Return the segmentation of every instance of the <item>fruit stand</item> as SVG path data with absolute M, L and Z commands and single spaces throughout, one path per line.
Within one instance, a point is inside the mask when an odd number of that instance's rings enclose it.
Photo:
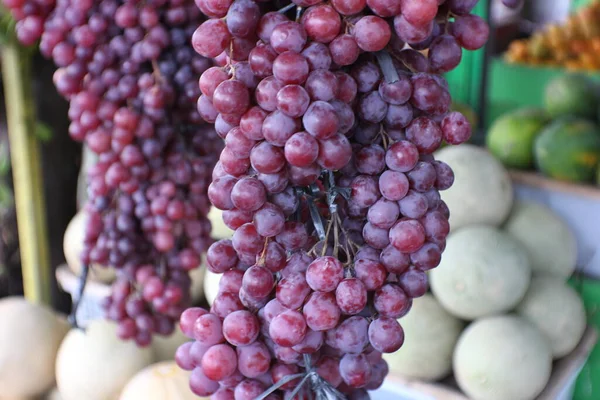
M 596 400 L 600 395 L 600 348 L 598 344 L 600 279 L 600 80 L 600 1 L 436 0 L 0 0 L 0 51 L 20 248 L 23 296 L 0 297 L 0 400 L 431 400 Z M 45 198 L 58 188 L 44 188 L 40 136 L 31 82 L 39 80 L 29 68 L 36 53 L 52 62 L 52 84 L 65 103 L 65 132 L 79 147 L 77 190 L 70 196 L 77 205 L 58 250 L 49 240 L 53 211 Z M 51 283 L 73 300 L 67 308 L 58 302 Z M 51 267 L 49 253 L 62 252 L 65 258 Z

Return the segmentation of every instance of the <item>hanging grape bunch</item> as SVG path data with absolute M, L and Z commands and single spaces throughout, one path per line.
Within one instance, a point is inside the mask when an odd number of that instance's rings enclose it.
M 3 0 L 17 21 L 16 35 L 24 44 L 34 44 L 39 38 L 41 52 L 59 67 L 54 76 L 57 89 L 69 102 L 70 134 L 73 139 L 84 143 L 100 157 L 89 173 L 89 200 L 86 207 L 89 218 L 85 233 L 84 264 L 109 265 L 118 269 L 118 278 L 105 305 L 108 318 L 118 322 L 118 333 L 122 339 L 132 339 L 142 346 L 149 345 L 153 334 L 170 335 L 182 311 L 190 305 L 190 278 L 187 272 L 200 266 L 201 256 L 211 243 L 207 190 L 212 170 L 222 146 L 212 126 L 202 120 L 195 106 L 200 94 L 196 78 L 213 64 L 210 60 L 195 53 L 190 44 L 192 34 L 204 18 L 192 0 Z
M 195 394 L 216 400 L 299 399 L 328 396 L 352 399 L 368 399 L 367 390 L 378 389 L 389 371 L 381 353 L 396 352 L 405 338 L 398 319 L 410 311 L 412 299 L 424 295 L 428 286 L 425 272 L 438 266 L 449 229 L 449 211 L 438 193 L 453 185 L 453 173 L 449 166 L 431 156 L 442 143 L 459 144 L 470 138 L 471 126 L 462 114 L 450 111 L 451 100 L 446 81 L 439 74 L 453 70 L 460 62 L 463 49 L 473 50 L 483 46 L 489 33 L 485 20 L 470 14 L 477 0 L 332 0 L 329 4 L 316 0 L 300 0 L 275 11 L 273 3 L 248 0 L 196 0 L 199 7 L 210 19 L 200 24 L 191 41 L 197 53 L 214 59 L 217 65 L 201 74 L 198 110 L 225 141 L 208 193 L 212 205 L 223 211 L 223 222 L 234 231 L 233 237 L 213 243 L 206 254 L 209 271 L 221 274 L 219 292 L 210 309 L 192 308 L 183 313 L 180 324 L 185 334 L 195 340 L 180 347 L 176 357 L 180 367 L 192 371 L 190 385 Z

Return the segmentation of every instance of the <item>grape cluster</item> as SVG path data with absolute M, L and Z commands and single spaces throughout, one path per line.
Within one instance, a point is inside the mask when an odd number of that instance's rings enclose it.
M 3 0 L 3 4 L 11 13 L 17 22 L 15 28 L 17 39 L 25 45 L 34 45 L 40 38 L 44 30 L 44 25 L 45 21 L 53 10 L 57 0 Z
M 26 44 L 40 38 L 40 51 L 58 66 L 53 79 L 58 90 L 69 101 L 70 135 L 75 140 L 83 142 L 98 155 L 98 162 L 89 170 L 89 200 L 86 206 L 88 217 L 82 257 L 84 264 L 109 265 L 120 271 L 111 296 L 105 302 L 107 316 L 119 323 L 119 336 L 125 339 L 134 339 L 140 346 L 149 344 L 153 333 L 170 334 L 184 309 L 190 305 L 190 279 L 187 272 L 200 266 L 201 257 L 211 243 L 211 227 L 207 217 L 210 206 L 207 195 L 212 170 L 222 146 L 213 126 L 203 121 L 196 107 L 200 93 L 196 77 L 212 66 L 212 61 L 195 53 L 190 44 L 191 35 L 204 18 L 192 0 L 19 0 L 4 0 L 18 20 L 17 31 Z M 30 20 L 35 17 L 36 25 L 33 30 Z
M 330 4 L 315 0 L 298 0 L 278 11 L 251 0 L 197 0 L 197 5 L 210 18 L 199 26 L 191 40 L 196 51 L 217 63 L 200 75 L 198 111 L 226 141 L 207 193 L 212 204 L 223 212 L 224 223 L 234 231 L 233 238 L 216 241 L 207 251 L 207 268 L 220 275 L 219 292 L 209 310 L 194 308 L 185 311 L 179 323 L 184 333 L 194 341 L 179 347 L 176 358 L 181 367 L 192 372 L 190 384 L 195 394 L 216 399 L 253 400 L 271 388 L 268 399 L 292 399 L 300 379 L 282 384 L 282 378 L 312 371 L 350 399 L 369 399 L 368 392 L 380 386 L 389 370 L 381 354 L 399 350 L 405 338 L 398 320 L 410 310 L 412 299 L 423 295 L 428 287 L 425 271 L 438 266 L 449 229 L 449 211 L 438 192 L 451 187 L 454 177 L 451 168 L 431 155 L 442 143 L 459 144 L 470 138 L 471 128 L 463 114 L 450 111 L 451 100 L 446 81 L 439 74 L 456 68 L 464 50 L 482 47 L 489 32 L 484 20 L 470 13 L 477 0 L 333 0 Z M 304 385 L 296 398 L 312 398 L 311 385 Z

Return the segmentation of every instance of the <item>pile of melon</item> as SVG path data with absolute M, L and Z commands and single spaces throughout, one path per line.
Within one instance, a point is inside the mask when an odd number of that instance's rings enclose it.
M 536 169 L 544 175 L 553 179 L 572 182 L 600 184 L 598 173 L 600 169 L 600 126 L 598 122 L 600 100 L 597 82 L 584 75 L 562 74 L 549 82 L 545 89 L 543 109 L 526 107 L 508 112 L 495 120 L 486 136 L 486 146 L 503 164 L 510 168 L 523 169 Z
M 186 373 L 176 368 L 173 360 L 177 348 L 188 340 L 179 330 L 170 337 L 155 340 L 151 348 L 141 349 L 133 343 L 119 340 L 116 335 L 116 327 L 113 323 L 100 319 L 90 322 L 85 330 L 71 329 L 65 318 L 45 306 L 33 304 L 21 297 L 9 297 L 0 300 L 0 383 L 0 400 L 155 400 L 189 400 L 193 399 Z
M 21 297 L 0 299 L 0 385 L 0 400 L 199 400 L 189 389 L 189 373 L 178 368 L 174 362 L 175 353 L 178 347 L 188 340 L 179 329 L 170 337 L 155 337 L 151 348 L 140 349 L 131 341 L 125 342 L 117 339 L 115 323 L 100 319 L 92 319 L 83 330 L 70 328 L 65 318 L 46 307 L 32 304 Z M 64 253 L 71 274 L 78 276 L 82 269 L 79 257 L 83 244 L 83 232 L 86 216 L 84 211 L 80 211 L 70 223 L 64 237 Z M 96 285 L 108 285 L 116 278 L 116 272 L 110 267 L 92 265 L 89 278 Z M 204 301 L 204 276 L 205 266 L 192 273 L 192 297 L 197 302 Z M 211 213 L 210 218 L 217 238 L 229 237 L 232 233 L 222 224 L 220 213 Z M 88 301 L 102 301 L 99 297 Z
M 405 343 L 397 353 L 385 356 L 392 373 L 412 379 L 435 381 L 453 375 L 460 389 L 470 398 L 476 400 L 533 400 L 548 385 L 554 361 L 572 352 L 582 339 L 586 326 L 586 313 L 581 298 L 566 282 L 575 270 L 578 252 L 574 235 L 562 219 L 543 205 L 514 199 L 513 188 L 507 172 L 497 160 L 485 150 L 471 145 L 441 149 L 435 157 L 452 165 L 456 176 L 455 186 L 441 195 L 451 211 L 452 230 L 439 267 L 429 272 L 431 293 L 414 301 L 412 311 L 399 320 L 405 331 Z

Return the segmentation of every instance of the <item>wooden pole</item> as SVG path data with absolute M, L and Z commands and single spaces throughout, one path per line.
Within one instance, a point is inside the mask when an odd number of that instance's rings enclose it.
M 7 40 L 2 49 L 2 70 L 13 176 L 19 240 L 25 297 L 32 302 L 51 304 L 50 286 L 50 267 L 45 210 L 41 173 L 39 144 L 35 136 L 36 121 L 31 88 L 31 55 L 13 40 Z

